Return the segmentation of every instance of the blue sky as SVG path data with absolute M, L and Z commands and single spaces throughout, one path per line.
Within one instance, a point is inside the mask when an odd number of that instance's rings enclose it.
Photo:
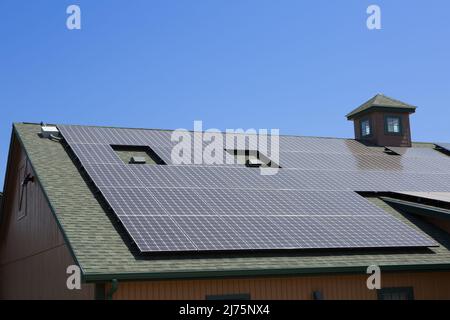
M 158 128 L 192 128 L 193 120 L 203 120 L 205 128 L 279 128 L 282 134 L 352 137 L 353 125 L 344 118 L 345 113 L 379 92 L 419 106 L 418 112 L 412 117 L 413 139 L 420 141 L 450 141 L 449 121 L 450 117 L 450 2 L 446 0 L 421 1 L 307 0 L 278 1 L 258 0 L 132 0 L 39 1 L 1 0 L 0 8 L 0 183 L 4 176 L 12 122 L 40 122 Z M 371 4 L 380 5 L 382 12 L 382 30 L 371 31 L 366 28 L 366 9 Z M 66 7 L 72 4 L 80 5 L 82 13 L 82 29 L 69 31 L 66 27 Z

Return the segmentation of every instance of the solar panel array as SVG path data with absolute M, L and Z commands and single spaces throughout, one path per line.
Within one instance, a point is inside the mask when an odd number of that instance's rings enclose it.
M 246 250 L 383 247 L 421 247 L 437 245 L 432 240 L 395 219 L 353 191 L 450 191 L 450 160 L 421 153 L 408 157 L 386 155 L 383 148 L 368 147 L 354 140 L 290 137 L 282 136 L 279 143 L 281 152 L 279 162 L 282 167 L 276 175 L 263 176 L 258 168 L 249 168 L 239 164 L 187 165 L 173 165 L 172 159 L 173 144 L 170 131 L 72 126 L 59 126 L 62 135 L 108 203 L 142 252 Z M 148 146 L 168 165 L 133 165 L 124 163 L 113 150 L 112 145 Z M 256 151 L 258 147 L 249 138 L 244 147 Z M 202 151 L 191 149 L 191 160 L 197 154 Z M 267 156 L 270 156 L 272 146 L 269 140 Z M 225 153 L 218 158 L 225 159 Z

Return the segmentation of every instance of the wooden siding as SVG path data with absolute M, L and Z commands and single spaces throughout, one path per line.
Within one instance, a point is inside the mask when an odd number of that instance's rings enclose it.
M 5 208 L 4 215 L 0 229 L 0 299 L 90 299 L 94 297 L 94 285 L 84 285 L 82 290 L 68 290 L 66 286 L 66 267 L 75 264 L 42 190 L 38 182 L 29 183 L 23 196 L 22 209 L 19 213 L 21 181 L 26 174 L 30 173 L 34 175 L 31 166 L 15 137 L 12 143 L 5 194 Z M 19 168 L 26 168 L 22 172 Z
M 320 291 L 325 299 L 332 300 L 348 299 L 367 300 L 377 299 L 377 292 L 373 290 L 368 290 L 366 286 L 367 275 L 335 275 L 333 276 L 312 276 L 271 278 L 227 279 L 204 280 L 129 282 L 119 283 L 119 287 L 113 297 L 118 300 L 122 299 L 181 300 L 203 300 L 210 295 L 250 294 L 252 300 L 308 300 L 312 299 L 314 291 Z M 425 272 L 421 273 L 383 273 L 381 279 L 383 288 L 394 287 L 414 287 L 414 299 L 450 299 L 450 272 Z

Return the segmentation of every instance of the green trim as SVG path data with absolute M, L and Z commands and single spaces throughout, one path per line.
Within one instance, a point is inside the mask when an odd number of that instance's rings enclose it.
M 403 134 L 403 128 L 402 117 L 397 115 L 385 114 L 384 117 L 384 131 L 385 135 L 396 136 L 402 136 Z M 388 126 L 388 118 L 394 118 L 398 119 L 399 123 L 399 132 L 390 132 Z
M 333 275 L 336 274 L 366 274 L 367 266 L 353 266 L 351 267 L 336 267 L 314 268 L 271 269 L 245 270 L 211 271 L 185 272 L 151 273 L 95 274 L 89 274 L 85 275 L 85 282 L 98 282 L 109 281 L 113 279 L 127 281 L 152 280 L 196 279 L 227 278 L 258 277 L 285 276 Z M 388 265 L 380 266 L 383 272 L 422 271 L 450 271 L 450 263 L 444 264 L 396 265 Z
M 380 197 L 380 199 L 392 205 L 397 208 L 401 211 L 407 211 L 408 213 L 415 214 L 427 217 L 432 217 L 440 219 L 450 220 L 450 210 L 448 210 L 431 206 L 397 199 L 388 197 Z
M 15 137 L 17 137 L 18 141 L 30 164 L 35 176 L 35 181 L 40 187 L 43 193 L 47 203 L 58 226 L 62 234 L 64 240 L 75 263 L 77 265 L 80 267 L 82 279 L 84 282 L 84 277 L 85 273 L 77 258 L 68 238 L 66 233 L 56 213 L 56 211 L 51 202 L 47 192 L 39 177 L 38 172 L 35 170 L 32 159 L 31 159 L 27 150 L 14 124 L 13 127 L 13 133 Z

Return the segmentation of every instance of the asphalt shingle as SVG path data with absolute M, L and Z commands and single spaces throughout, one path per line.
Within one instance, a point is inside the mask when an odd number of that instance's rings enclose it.
M 386 96 L 382 94 L 378 94 L 345 116 L 349 119 L 352 119 L 356 115 L 363 112 L 375 107 L 390 108 L 392 109 L 407 110 L 410 112 L 414 112 L 417 107 Z

